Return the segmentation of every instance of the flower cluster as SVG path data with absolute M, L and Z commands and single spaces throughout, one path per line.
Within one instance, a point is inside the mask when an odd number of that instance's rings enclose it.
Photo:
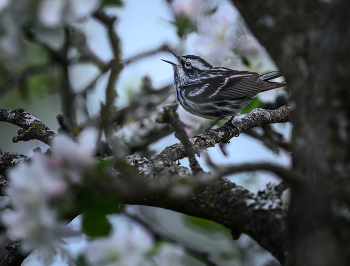
M 0 58 L 6 60 L 11 64 L 21 62 L 25 57 L 24 43 L 22 39 L 22 28 L 30 24 L 36 32 L 39 39 L 51 46 L 59 45 L 62 41 L 62 35 L 57 28 L 63 25 L 77 22 L 88 16 L 99 7 L 101 0 L 11 0 L 2 0 L 0 3 L 0 26 L 1 30 L 0 39 Z
M 53 201 L 64 197 L 69 191 L 69 184 L 81 181 L 84 174 L 94 166 L 94 162 L 93 153 L 98 134 L 97 129 L 91 128 L 85 130 L 79 137 L 78 144 L 74 143 L 72 140 L 65 136 L 58 136 L 53 140 L 52 147 L 52 157 L 47 157 L 40 154 L 35 154 L 30 163 L 22 163 L 10 170 L 8 174 L 8 177 L 12 185 L 5 191 L 6 195 L 10 197 L 10 202 L 13 209 L 4 211 L 2 218 L 3 223 L 8 228 L 9 236 L 14 240 L 22 240 L 22 249 L 26 252 L 36 249 L 43 259 L 50 259 L 52 254 L 60 246 L 62 237 L 72 236 L 77 234 L 75 230 L 70 230 L 67 226 L 68 222 L 59 219 L 57 211 L 52 205 Z
M 146 253 L 153 247 L 154 242 L 151 236 L 139 226 L 131 225 L 124 228 L 119 227 L 115 230 L 107 237 L 94 240 L 87 244 L 85 253 L 85 257 L 88 263 L 92 265 L 108 266 L 117 265 L 127 266 L 142 265 L 147 265 L 142 263 L 146 262 L 145 257 Z
M 197 27 L 197 31 L 190 33 L 187 37 L 187 47 L 190 53 L 198 55 L 204 58 L 209 62 L 215 65 L 225 66 L 235 69 L 243 69 L 247 67 L 242 61 L 242 56 L 247 57 L 253 67 L 263 71 L 270 71 L 273 66 L 269 62 L 265 68 L 266 59 L 270 60 L 267 54 L 258 41 L 254 38 L 246 27 L 237 9 L 227 0 L 208 1 L 196 0 L 175 0 L 172 5 L 173 11 L 177 16 L 186 15 Z
M 73 23 L 89 15 L 98 8 L 101 0 L 42 0 L 38 9 L 38 18 L 41 24 L 47 27 L 56 27 L 64 23 Z
M 173 245 L 164 243 L 155 250 L 155 241 L 149 233 L 137 224 L 127 222 L 129 223 L 119 223 L 116 229 L 112 231 L 108 237 L 93 240 L 87 244 L 84 254 L 85 259 L 88 265 L 111 266 L 149 266 L 153 265 L 172 266 L 183 265 L 182 262 L 183 250 Z

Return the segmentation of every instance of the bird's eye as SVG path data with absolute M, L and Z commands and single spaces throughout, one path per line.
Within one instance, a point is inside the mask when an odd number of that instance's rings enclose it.
M 186 62 L 185 65 L 187 67 L 191 67 L 191 63 L 190 62 Z

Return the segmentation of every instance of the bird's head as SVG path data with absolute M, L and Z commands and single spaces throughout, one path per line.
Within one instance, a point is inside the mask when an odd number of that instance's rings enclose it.
M 200 57 L 194 55 L 190 55 L 178 56 L 174 51 L 168 50 L 173 54 L 177 60 L 177 64 L 170 61 L 165 60 L 161 59 L 163 61 L 168 63 L 172 65 L 174 70 L 174 84 L 178 83 L 180 85 L 184 85 L 188 82 L 193 82 L 195 79 L 200 77 L 210 70 L 213 66 Z

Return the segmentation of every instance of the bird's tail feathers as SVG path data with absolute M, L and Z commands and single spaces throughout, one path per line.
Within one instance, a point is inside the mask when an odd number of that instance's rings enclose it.
M 265 91 L 277 88 L 284 87 L 287 85 L 285 81 L 278 82 L 274 82 L 270 81 L 269 80 L 277 78 L 282 76 L 282 74 L 278 71 L 274 71 L 272 72 L 271 72 L 261 75 L 260 78 L 263 82 L 264 84 L 261 89 L 261 91 Z
M 278 71 L 273 71 L 268 73 L 267 73 L 260 76 L 260 78 L 264 81 L 269 81 L 269 80 L 277 78 L 282 76 L 282 74 Z

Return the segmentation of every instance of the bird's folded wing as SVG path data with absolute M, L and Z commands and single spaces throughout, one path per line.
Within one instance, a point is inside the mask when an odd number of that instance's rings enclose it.
M 227 71 L 221 75 L 218 73 L 213 77 L 205 79 L 202 83 L 198 84 L 190 85 L 185 88 L 188 99 L 192 101 L 197 103 L 201 103 L 210 101 L 231 100 L 248 96 L 255 95 L 259 92 L 275 88 L 277 87 L 273 84 L 275 83 L 265 82 L 259 79 L 259 74 L 254 72 L 242 71 Z

